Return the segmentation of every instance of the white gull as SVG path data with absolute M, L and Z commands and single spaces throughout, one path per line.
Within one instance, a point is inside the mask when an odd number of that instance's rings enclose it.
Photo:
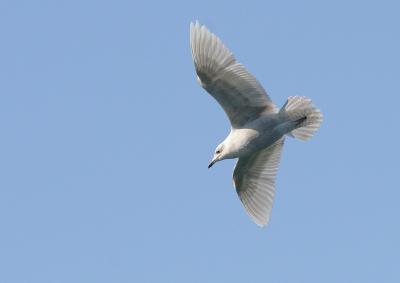
M 227 114 L 231 124 L 231 132 L 222 143 L 217 146 L 209 168 L 217 162 L 226 159 L 238 158 L 233 174 L 233 179 L 238 195 L 251 219 L 260 226 L 266 225 L 270 217 L 275 190 L 275 181 L 285 137 L 287 135 L 303 140 L 309 139 L 319 127 L 322 120 L 322 113 L 314 107 L 311 100 L 305 97 L 297 96 L 290 97 L 281 109 L 277 108 L 258 81 L 248 72 L 244 66 L 236 61 L 233 55 L 224 45 L 219 38 L 212 33 L 205 27 L 196 22 L 190 24 L 190 43 L 198 81 L 203 88 L 217 100 Z

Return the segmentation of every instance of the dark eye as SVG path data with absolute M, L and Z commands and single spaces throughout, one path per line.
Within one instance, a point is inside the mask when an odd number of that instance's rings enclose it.
M 218 150 L 217 149 L 216 154 L 220 154 L 220 152 L 222 151 Z

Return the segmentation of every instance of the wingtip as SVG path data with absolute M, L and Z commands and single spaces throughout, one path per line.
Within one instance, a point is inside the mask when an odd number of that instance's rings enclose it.
M 202 28 L 203 26 L 202 27 L 198 20 L 194 20 L 196 21 L 191 21 L 190 24 L 190 33 L 191 35 L 197 31 L 195 30 L 198 30 Z
M 200 24 L 198 20 L 197 19 L 193 21 L 190 21 L 190 27 L 196 27 L 200 26 Z
M 250 216 L 252 220 L 258 227 L 263 228 L 266 226 L 267 226 L 267 225 L 269 221 L 269 219 L 264 219 L 261 221 L 258 220 L 260 219 L 255 219 L 255 217 L 250 215 Z
M 266 223 L 259 223 L 255 222 L 256 225 L 260 228 L 264 228 L 266 225 Z

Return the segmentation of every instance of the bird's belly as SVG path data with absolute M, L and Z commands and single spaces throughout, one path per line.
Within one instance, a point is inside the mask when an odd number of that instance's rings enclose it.
M 275 133 L 277 132 L 272 131 L 271 132 L 265 133 L 264 133 L 261 135 L 256 139 L 250 142 L 249 146 L 252 150 L 252 152 L 264 149 L 268 147 L 274 143 L 282 137 L 282 135 Z
M 239 131 L 246 131 L 243 133 L 241 133 L 237 136 L 244 136 L 247 138 L 237 139 L 241 142 L 237 145 L 237 157 L 242 157 L 250 155 L 257 151 L 264 149 L 268 147 L 274 143 L 282 137 L 282 134 L 276 130 L 276 124 L 273 123 L 269 124 L 263 124 L 266 126 L 256 130 L 248 129 L 243 129 Z

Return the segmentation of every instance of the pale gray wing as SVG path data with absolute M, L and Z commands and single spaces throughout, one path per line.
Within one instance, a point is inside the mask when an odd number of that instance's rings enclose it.
M 270 146 L 248 157 L 243 158 L 239 158 L 234 170 L 233 178 L 237 193 L 251 219 L 259 226 L 265 226 L 268 222 L 270 217 L 275 191 L 275 181 L 280 160 L 282 150 L 284 142 L 284 138 L 282 138 Z
M 217 100 L 227 114 L 233 128 L 239 128 L 247 122 L 256 119 L 262 112 L 276 112 L 277 110 L 275 106 L 263 88 L 254 77 L 248 72 L 244 66 L 236 61 L 233 55 L 223 44 L 219 38 L 212 33 L 205 27 L 196 22 L 190 24 L 190 41 L 193 59 L 198 79 L 203 88 Z

